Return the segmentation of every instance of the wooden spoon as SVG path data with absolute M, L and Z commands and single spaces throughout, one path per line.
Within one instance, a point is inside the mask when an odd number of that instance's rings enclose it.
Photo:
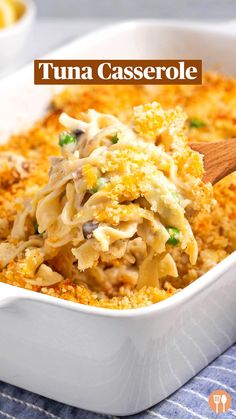
M 206 183 L 209 182 L 213 185 L 228 175 L 236 170 L 236 138 L 229 139 L 212 143 L 191 143 L 190 146 L 192 149 L 204 155 L 204 163 L 205 173 L 202 180 Z

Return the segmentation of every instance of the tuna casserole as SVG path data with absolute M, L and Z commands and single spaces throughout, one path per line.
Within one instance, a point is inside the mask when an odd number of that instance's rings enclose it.
M 55 97 L 48 115 L 29 132 L 12 138 L 0 149 L 1 195 L 0 220 L 0 260 L 1 266 L 0 281 L 80 303 L 110 308 L 134 308 L 155 303 L 164 299 L 179 291 L 207 271 L 235 249 L 236 243 L 235 222 L 236 206 L 234 173 L 213 187 L 202 182 L 203 170 L 202 156 L 190 149 L 188 141 L 214 141 L 235 136 L 236 126 L 235 117 L 236 81 L 212 73 L 205 75 L 203 86 L 122 86 L 72 87 Z

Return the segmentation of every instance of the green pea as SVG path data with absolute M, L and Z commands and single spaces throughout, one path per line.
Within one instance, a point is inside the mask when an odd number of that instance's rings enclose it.
M 112 138 L 111 140 L 113 144 L 114 144 L 118 143 L 119 139 L 117 132 Z
M 207 123 L 202 120 L 197 118 L 193 118 L 189 120 L 189 124 L 190 128 L 201 128 L 206 127 Z
M 77 139 L 75 135 L 74 134 L 66 133 L 68 132 L 64 132 L 59 135 L 59 145 L 62 147 L 69 144 L 75 144 L 77 141 Z
M 179 242 L 180 232 L 178 228 L 169 226 L 171 227 L 166 227 L 166 229 L 170 236 L 168 240 L 167 239 L 167 244 L 169 244 L 175 246 L 179 244 Z

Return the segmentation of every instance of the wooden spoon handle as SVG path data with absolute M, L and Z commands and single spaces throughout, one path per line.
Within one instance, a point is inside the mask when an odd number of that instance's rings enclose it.
M 213 185 L 229 174 L 236 170 L 236 138 L 229 139 L 212 143 L 191 143 L 190 146 L 192 149 L 204 155 L 204 163 L 205 173 L 203 177 L 203 181 L 212 183 Z

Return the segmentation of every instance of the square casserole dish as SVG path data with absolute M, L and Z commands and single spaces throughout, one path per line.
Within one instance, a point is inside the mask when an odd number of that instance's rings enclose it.
M 130 415 L 141 411 L 157 403 L 175 391 L 233 343 L 236 339 L 236 254 L 233 253 L 211 270 L 179 293 L 169 299 L 148 307 L 122 311 L 91 307 L 59 299 L 0 283 L 0 379 L 44 396 L 81 408 L 112 415 Z M 79 39 L 51 54 L 48 58 L 69 59 L 83 58 L 112 59 L 122 58 L 145 59 L 172 59 L 197 58 L 203 60 L 204 70 L 220 65 L 220 69 L 227 74 L 235 73 L 236 53 L 236 31 L 233 24 L 208 25 L 169 21 L 142 20 L 114 25 Z M 3 143 L 9 134 L 29 128 L 45 111 L 53 94 L 62 87 L 33 86 L 33 64 L 0 82 L 0 136 Z

